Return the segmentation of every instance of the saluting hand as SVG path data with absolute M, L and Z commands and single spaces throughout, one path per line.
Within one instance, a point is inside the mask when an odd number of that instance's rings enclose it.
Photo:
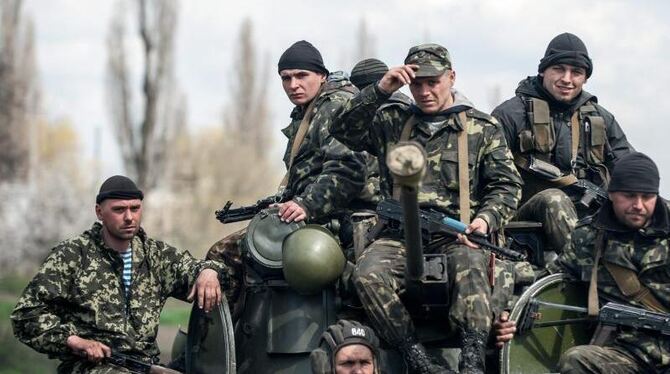
M 392 68 L 383 76 L 378 85 L 378 86 L 384 93 L 390 94 L 396 91 L 405 85 L 409 85 L 415 77 L 415 72 L 418 68 L 418 65 L 404 65 Z
M 220 304 L 222 299 L 221 294 L 221 289 L 218 277 L 218 273 L 212 269 L 203 269 L 200 273 L 188 297 L 188 301 L 193 301 L 197 295 L 197 299 L 198 307 L 205 310 L 205 312 L 210 312 L 213 308 L 215 306 Z
M 111 356 L 111 349 L 106 345 L 98 341 L 85 339 L 75 335 L 72 335 L 67 338 L 66 343 L 67 347 L 71 349 L 76 354 L 84 356 L 90 361 L 96 363 L 106 358 Z

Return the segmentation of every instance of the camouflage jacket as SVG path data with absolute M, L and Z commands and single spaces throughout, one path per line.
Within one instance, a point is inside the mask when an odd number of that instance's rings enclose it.
M 644 308 L 641 303 L 626 298 L 618 288 L 613 277 L 603 265 L 604 260 L 636 271 L 640 282 L 647 287 L 665 308 L 670 309 L 670 204 L 659 197 L 650 226 L 640 230 L 632 231 L 616 221 L 610 202 L 603 207 L 593 222 L 578 227 L 573 233 L 571 243 L 556 260 L 546 267 L 550 273 L 564 272 L 581 281 L 588 287 L 593 266 L 593 254 L 598 230 L 605 230 L 606 241 L 598 268 L 598 293 L 601 304 L 611 301 Z M 645 362 L 658 368 L 662 362 L 667 368 L 670 363 L 670 339 L 639 331 L 622 330 L 617 336 L 616 341 Z
M 309 214 L 308 220 L 319 223 L 343 210 L 363 189 L 366 176 L 366 168 L 364 155 L 349 149 L 330 135 L 328 127 L 334 116 L 356 89 L 347 79 L 327 81 L 319 96 L 315 98 L 314 113 L 309 128 L 296 156 L 289 174 L 287 187 L 295 194 L 294 200 L 303 206 Z M 281 131 L 289 138 L 284 158 L 287 169 L 294 139 L 304 115 L 305 106 L 295 107 L 291 114 L 292 122 Z
M 221 273 L 223 266 L 213 261 L 198 261 L 187 252 L 149 238 L 142 229 L 132 241 L 132 283 L 128 298 L 126 298 L 122 279 L 123 261 L 118 253 L 104 244 L 101 234 L 102 224 L 96 223 L 81 235 L 58 244 L 51 252 L 36 275 L 24 291 L 11 315 L 15 335 L 22 342 L 36 350 L 62 360 L 64 366 L 78 360 L 66 346 L 66 339 L 71 335 L 99 341 L 119 352 L 144 357 L 153 357 L 159 354 L 156 339 L 162 307 L 169 296 L 185 300 L 200 271 L 205 268 L 211 268 Z
M 381 160 L 385 160 L 387 151 L 398 142 L 405 123 L 413 113 L 418 116 L 418 122 L 412 130 L 410 138 L 424 146 L 428 155 L 428 166 L 419 191 L 419 204 L 425 208 L 434 208 L 454 217 L 459 217 L 459 202 L 457 136 L 462 127 L 458 118 L 458 112 L 465 111 L 467 118 L 470 179 L 470 200 L 471 218 L 481 217 L 488 223 L 491 230 L 497 230 L 514 215 L 521 193 L 521 179 L 515 167 L 500 127 L 492 117 L 473 108 L 464 96 L 454 90 L 455 104 L 446 111 L 434 116 L 423 115 L 416 107 L 399 102 L 386 104 L 389 95 L 380 91 L 377 85 L 371 85 L 363 90 L 346 104 L 341 115 L 332 122 L 330 130 L 335 137 L 356 151 L 366 151 L 376 156 Z M 384 162 L 380 162 L 381 193 L 385 198 L 392 197 L 392 178 Z

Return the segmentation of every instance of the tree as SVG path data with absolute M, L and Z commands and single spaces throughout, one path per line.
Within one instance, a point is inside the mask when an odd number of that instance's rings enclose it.
M 33 24 L 31 19 L 23 15 L 21 0 L 7 0 L 0 2 L 0 155 L 0 177 L 5 181 L 26 181 L 29 175 L 30 161 L 30 137 L 32 116 L 36 113 L 39 100 L 39 91 L 36 77 Z
M 361 18 L 359 23 L 358 30 L 356 38 L 356 51 L 354 55 L 356 60 L 355 63 L 367 58 L 377 58 L 375 49 L 374 44 L 374 40 L 368 29 L 367 22 L 365 18 Z
M 138 34 L 142 50 L 143 64 L 141 91 L 141 117 L 137 120 L 133 114 L 133 99 L 129 66 L 126 47 L 126 23 L 124 3 L 120 2 L 116 13 L 111 22 L 107 41 L 108 53 L 108 91 L 112 121 L 127 172 L 135 179 L 140 187 L 149 190 L 155 186 L 165 167 L 164 161 L 167 157 L 168 145 L 174 136 L 175 128 L 183 118 L 183 97 L 175 93 L 176 87 L 173 71 L 174 43 L 177 19 L 177 0 L 137 0 Z
M 242 143 L 252 144 L 253 154 L 257 160 L 267 154 L 270 136 L 269 108 L 267 98 L 267 86 L 268 82 L 267 75 L 269 68 L 267 60 L 262 67 L 259 66 L 256 48 L 253 36 L 253 23 L 247 18 L 242 22 L 238 39 L 238 48 L 234 56 L 233 64 L 235 73 L 233 77 L 235 78 L 231 86 L 231 102 L 227 105 L 224 117 L 224 126 L 226 130 L 234 132 L 238 136 Z

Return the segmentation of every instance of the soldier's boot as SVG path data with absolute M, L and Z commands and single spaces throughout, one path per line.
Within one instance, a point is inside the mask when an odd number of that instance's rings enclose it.
M 485 373 L 485 353 L 488 334 L 482 331 L 472 330 L 463 330 L 461 333 L 463 344 L 460 357 L 459 368 L 459 373 L 476 374 L 481 374 Z
M 437 364 L 433 360 L 428 354 L 424 346 L 412 337 L 405 340 L 398 345 L 398 348 L 402 354 L 410 373 L 423 374 L 456 374 L 455 372 Z

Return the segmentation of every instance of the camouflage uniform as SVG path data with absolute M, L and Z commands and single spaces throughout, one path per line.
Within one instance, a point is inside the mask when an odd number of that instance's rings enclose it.
M 499 126 L 492 117 L 474 109 L 464 96 L 452 90 L 455 101 L 448 111 L 432 116 L 422 115 L 418 109 L 403 103 L 392 103 L 382 106 L 390 96 L 373 85 L 364 89 L 347 104 L 342 115 L 332 123 L 330 130 L 333 135 L 354 150 L 367 152 L 385 160 L 387 151 L 398 142 L 403 126 L 414 112 L 420 118 L 409 137 L 423 146 L 428 154 L 428 166 L 418 194 L 420 207 L 437 209 L 453 217 L 459 217 L 457 157 L 457 134 L 462 128 L 457 112 L 465 111 L 467 118 L 470 177 L 470 208 L 472 217 L 485 219 L 492 231 L 497 231 L 514 213 L 521 193 L 521 182 Z M 415 331 L 410 317 L 398 296 L 404 288 L 405 248 L 397 238 L 383 238 L 376 241 L 366 249 L 356 266 L 354 282 L 367 313 L 380 335 L 391 344 L 398 345 Z M 451 299 L 449 321 L 454 328 L 469 329 L 488 334 L 492 321 L 491 290 L 488 278 L 488 251 L 473 249 L 454 243 L 438 249 L 448 255 L 449 292 Z M 382 197 L 389 198 L 392 193 L 392 178 L 385 163 L 380 163 Z
M 132 240 L 132 284 L 127 299 L 122 279 L 123 262 L 119 254 L 104 244 L 101 232 L 102 224 L 96 223 L 79 237 L 62 242 L 54 248 L 25 290 L 11 315 L 15 335 L 22 342 L 38 351 L 62 360 L 58 373 L 87 372 L 90 364 L 84 362 L 66 347 L 66 341 L 69 336 L 74 335 L 98 341 L 121 353 L 127 354 L 148 362 L 157 358 L 159 351 L 156 341 L 161 310 L 168 296 L 185 300 L 201 269 L 210 268 L 221 273 L 222 265 L 209 261 L 197 261 L 189 253 L 149 238 L 142 229 Z
M 670 308 L 670 226 L 670 203 L 659 197 L 656 205 L 651 224 L 647 227 L 639 230 L 630 230 L 617 221 L 610 202 L 603 207 L 594 222 L 578 227 L 573 234 L 571 243 L 555 261 L 546 267 L 551 273 L 564 272 L 584 282 L 587 288 L 591 276 L 596 235 L 599 230 L 605 230 L 606 241 L 598 268 L 598 292 L 601 303 L 611 301 L 644 308 L 643 304 L 628 299 L 622 294 L 608 270 L 603 265 L 604 260 L 636 271 L 640 282 L 649 289 L 665 308 Z M 574 347 L 565 353 L 559 364 L 562 373 L 633 373 L 664 372 L 670 368 L 670 339 L 642 331 L 628 330 L 619 330 L 615 340 L 602 347 L 589 345 Z
M 327 223 L 330 219 L 343 217 L 352 200 L 363 206 L 361 197 L 366 175 L 365 159 L 361 153 L 353 152 L 329 134 L 328 127 L 334 115 L 339 109 L 357 90 L 347 79 L 333 79 L 329 78 L 316 100 L 312 119 L 308 130 L 296 156 L 292 168 L 288 172 L 288 183 L 286 187 L 294 194 L 293 200 L 305 208 L 308 214 L 307 221 L 314 223 Z M 231 286 L 226 292 L 229 303 L 234 304 L 238 298 L 240 285 L 242 281 L 243 265 L 241 257 L 240 246 L 246 230 L 242 230 L 222 239 L 211 247 L 207 254 L 207 259 L 222 260 L 231 270 Z M 306 106 L 296 106 L 291 113 L 291 123 L 281 131 L 289 138 L 283 160 L 288 168 L 290 154 L 294 139 L 305 113 Z M 370 191 L 369 199 L 374 198 L 374 191 Z
M 585 161 L 583 148 L 580 144 L 575 167 L 576 176 L 601 185 L 594 174 L 586 171 L 590 166 L 611 169 L 615 160 L 633 149 L 613 115 L 597 103 L 597 98 L 583 90 L 571 104 L 558 103 L 542 86 L 542 77 L 534 76 L 521 81 L 516 91 L 516 96 L 504 102 L 494 109 L 492 114 L 501 124 L 509 147 L 515 156 L 530 154 L 542 156 L 565 174 L 574 171 L 571 162 L 571 118 L 574 113 L 589 104 L 595 109 L 591 114 L 596 114 L 604 119 L 606 137 L 603 155 L 603 164 L 597 163 L 592 156 L 590 161 Z M 576 197 L 567 195 L 549 182 L 534 175 L 520 167 L 521 175 L 524 181 L 522 200 L 517 219 L 543 222 L 548 244 L 557 251 L 570 241 L 570 236 L 577 222 L 577 213 L 572 202 Z M 522 152 L 521 134 L 533 128 L 528 114 L 527 103 L 530 98 L 540 99 L 548 103 L 555 138 L 553 147 L 548 154 L 542 155 L 536 150 Z

